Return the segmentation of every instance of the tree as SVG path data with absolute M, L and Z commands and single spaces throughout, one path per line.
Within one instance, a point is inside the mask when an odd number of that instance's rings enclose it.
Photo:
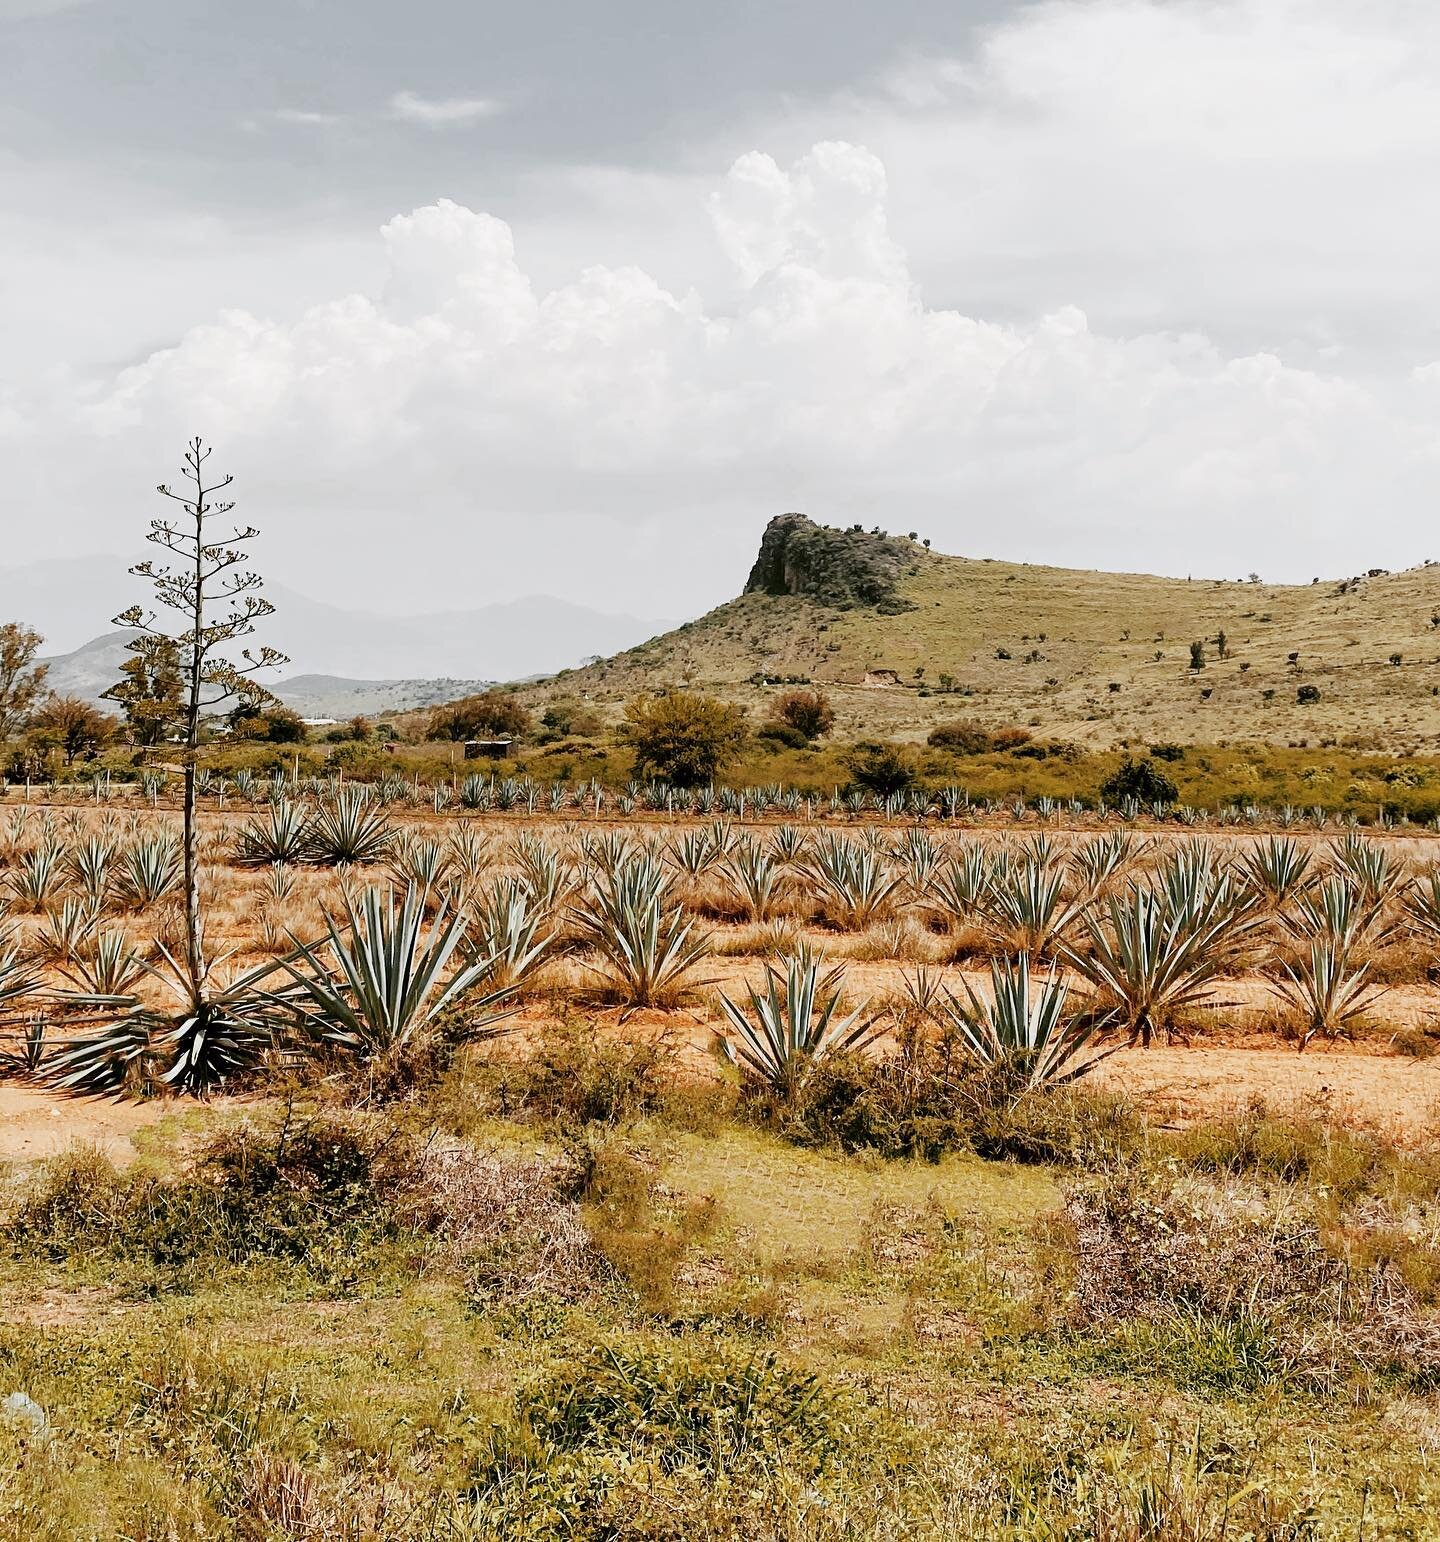
M 1194 672 L 1205 668 L 1204 645 L 1203 640 L 1196 640 L 1191 642 L 1189 646 L 1190 656 L 1189 668 Z
M 172 639 L 156 639 L 154 647 L 133 655 L 121 667 L 121 680 L 103 694 L 106 699 L 116 701 L 124 712 L 131 739 L 139 746 L 152 746 L 162 743 L 183 719 L 183 680 L 179 649 Z
M 834 724 L 834 712 L 827 697 L 819 690 L 791 690 L 779 696 L 771 706 L 770 715 L 774 720 L 796 730 L 808 740 L 822 737 L 830 733 Z
M 83 699 L 73 696 L 51 695 L 31 717 L 31 729 L 43 739 L 48 739 L 63 754 L 66 766 L 72 765 L 79 756 L 91 756 L 115 735 L 119 727 L 118 720 L 102 712 Z
M 444 739 L 458 742 L 475 739 L 524 737 L 531 729 L 531 716 L 524 706 L 507 692 L 491 691 L 465 698 L 438 709 L 431 716 L 427 735 L 432 739 Z
M 252 703 L 242 702 L 228 715 L 232 733 L 235 738 L 279 744 L 302 744 L 308 739 L 308 728 L 298 713 L 282 706 L 274 706 L 259 712 Z
M 635 768 L 639 774 L 652 774 L 679 787 L 701 786 L 713 782 L 720 769 L 738 753 L 747 735 L 743 711 L 706 695 L 670 690 L 657 697 L 638 696 L 627 704 L 621 732 L 635 751 Z
M 1223 628 L 1216 633 L 1215 642 L 1218 657 L 1223 661 L 1229 657 L 1228 637 Z
M 33 710 L 43 695 L 48 666 L 34 662 L 43 640 L 41 633 L 23 623 L 12 621 L 0 625 L 0 741 L 15 737 L 26 725 Z
M 915 783 L 915 770 L 898 746 L 884 743 L 867 742 L 858 745 L 846 756 L 845 763 L 855 785 L 880 796 L 887 796 L 906 791 Z
M 1100 787 L 1101 796 L 1111 803 L 1119 803 L 1128 797 L 1142 803 L 1174 804 L 1178 797 L 1177 785 L 1149 759 L 1139 761 L 1127 756 L 1120 766 Z

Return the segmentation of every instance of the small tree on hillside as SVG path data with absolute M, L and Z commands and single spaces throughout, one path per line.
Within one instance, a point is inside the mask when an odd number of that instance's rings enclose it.
M 721 768 L 739 752 L 747 735 L 743 711 L 706 695 L 671 690 L 657 697 L 637 697 L 627 704 L 622 732 L 634 750 L 637 773 L 654 775 L 681 787 L 704 786 L 714 781 Z
M 531 729 L 531 715 L 514 697 L 503 691 L 492 691 L 465 698 L 438 709 L 432 714 L 428 728 L 428 737 L 458 742 L 474 739 L 523 738 Z
M 905 752 L 895 745 L 887 743 L 866 742 L 858 745 L 845 757 L 845 764 L 855 786 L 880 796 L 888 796 L 909 790 L 915 783 L 915 769 Z
M 819 690 L 791 690 L 778 697 L 772 705 L 770 715 L 774 720 L 794 729 L 808 739 L 815 739 L 827 735 L 834 726 L 834 712 L 827 697 Z
M 1203 640 L 1196 640 L 1191 642 L 1189 646 L 1190 656 L 1189 668 L 1194 671 L 1202 670 L 1205 666 L 1204 644 Z
M 31 714 L 44 693 L 47 666 L 34 662 L 43 639 L 39 632 L 23 623 L 11 621 L 0 625 L 0 742 L 14 737 L 27 725 Z
M 1176 784 L 1149 759 L 1137 761 L 1127 756 L 1118 768 L 1100 787 L 1101 796 L 1109 802 L 1117 804 L 1128 797 L 1142 803 L 1174 804 L 1178 796 Z

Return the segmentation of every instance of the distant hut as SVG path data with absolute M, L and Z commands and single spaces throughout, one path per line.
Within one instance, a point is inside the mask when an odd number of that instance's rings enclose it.
M 464 742 L 464 760 L 469 761 L 485 758 L 492 759 L 504 759 L 509 756 L 514 742 L 511 735 L 488 739 L 472 739 Z

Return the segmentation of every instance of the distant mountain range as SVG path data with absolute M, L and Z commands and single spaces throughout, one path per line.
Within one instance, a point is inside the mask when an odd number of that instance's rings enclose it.
M 446 677 L 399 680 L 369 680 L 314 673 L 269 682 L 268 687 L 287 705 L 305 717 L 345 719 L 361 715 L 374 718 L 435 705 L 484 690 L 495 681 Z M 103 693 L 119 679 L 120 668 L 129 656 L 127 644 L 133 632 L 114 631 L 94 639 L 68 654 L 47 657 L 49 688 L 59 694 L 78 696 L 114 713 L 116 705 L 103 699 Z
M 590 657 L 610 655 L 663 630 L 667 623 L 605 613 L 543 595 L 431 615 L 388 616 L 342 608 L 272 583 L 264 591 L 277 609 L 256 638 L 285 652 L 299 673 L 288 684 L 302 694 L 314 690 L 312 676 L 336 677 L 320 690 L 325 699 L 372 690 L 413 701 L 413 685 L 427 701 L 460 694 L 454 686 L 548 675 Z M 105 628 L 113 615 L 146 597 L 143 582 L 128 576 L 126 558 L 86 556 L 0 570 L 0 620 L 21 619 L 39 629 L 76 681 L 94 677 L 123 654 L 123 640 Z M 432 694 L 429 682 L 444 683 L 444 693 Z M 93 694 L 76 683 L 76 694 Z M 110 673 L 98 689 L 114 682 Z M 397 710 L 389 700 L 380 710 Z

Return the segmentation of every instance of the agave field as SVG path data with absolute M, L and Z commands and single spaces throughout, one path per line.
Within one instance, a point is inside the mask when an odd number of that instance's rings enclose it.
M 205 981 L 186 978 L 179 817 L 161 784 L 0 806 L 0 1115 L 101 1132 L 103 1152 L 51 1137 L 0 1173 L 0 1535 L 55 1538 L 926 1537 L 1181 1539 L 1430 1536 L 1440 1360 L 1440 1177 L 1429 1052 L 1440 1027 L 1440 846 L 1428 830 L 1348 826 L 1298 811 L 982 806 L 963 798 L 813 801 L 779 790 L 547 789 L 475 776 L 437 788 L 241 779 L 205 787 L 200 832 Z M 1314 1093 L 1362 1072 L 1369 1102 L 1297 1094 L 1302 1067 Z

